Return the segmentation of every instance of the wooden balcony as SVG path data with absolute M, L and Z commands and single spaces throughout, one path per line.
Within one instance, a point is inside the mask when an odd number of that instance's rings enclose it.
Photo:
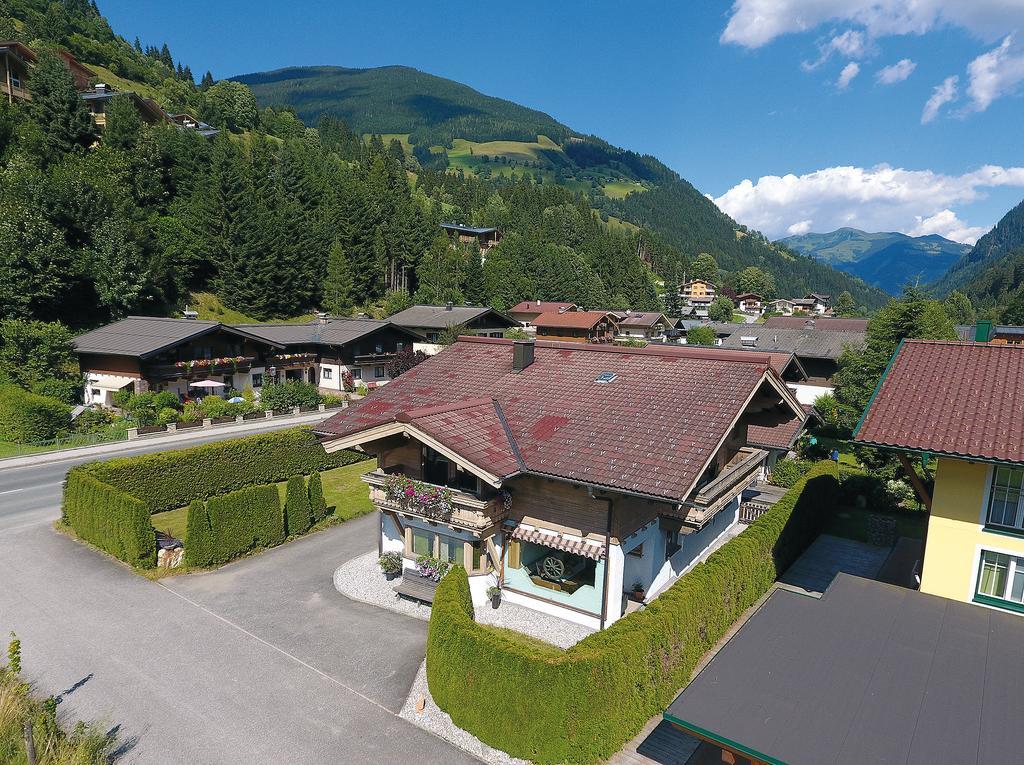
M 9 85 L 6 81 L 0 80 L 0 95 L 22 101 L 31 101 L 32 97 L 30 92 L 25 87 L 14 84 Z
M 212 375 L 227 375 L 248 372 L 257 361 L 255 357 L 242 357 L 238 360 L 226 359 L 199 359 L 195 360 L 151 365 L 144 370 L 144 376 L 151 379 L 163 379 L 186 378 L 204 379 Z
M 501 494 L 488 499 L 481 499 L 471 494 L 453 489 L 449 489 L 452 499 L 450 512 L 441 512 L 421 507 L 414 501 L 394 499 L 388 497 L 385 486 L 387 475 L 379 469 L 363 475 L 362 480 L 370 486 L 370 499 L 378 508 L 431 521 L 441 521 L 454 527 L 476 532 L 484 530 L 503 520 L 508 513 L 511 503 L 506 501 L 506 496 Z M 420 482 L 427 486 L 436 486 L 425 482 Z
M 697 489 L 690 497 L 684 506 L 687 510 L 685 518 L 686 523 L 701 527 L 706 523 L 719 511 L 726 506 L 759 478 L 761 467 L 768 453 L 764 450 L 744 446 L 715 478 Z

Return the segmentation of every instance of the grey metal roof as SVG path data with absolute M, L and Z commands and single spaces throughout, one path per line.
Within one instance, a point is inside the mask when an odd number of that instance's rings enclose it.
M 475 227 L 461 224 L 451 223 L 441 223 L 441 228 L 446 230 L 475 235 L 479 235 L 496 232 L 498 228 L 492 227 Z
M 288 345 L 316 344 L 321 345 L 344 345 L 382 329 L 391 326 L 414 339 L 420 339 L 418 335 L 411 333 L 387 320 L 357 319 L 330 319 L 324 322 L 316 320 L 311 322 L 296 324 L 249 324 L 237 325 L 246 331 L 270 341 Z
M 670 706 L 664 716 L 702 736 L 747 749 L 749 755 L 769 762 L 796 765 L 887 763 L 891 765 L 977 765 L 983 763 L 1020 762 L 1024 744 L 1024 655 L 1024 618 L 840 573 L 820 600 L 785 590 L 777 590 Z
M 164 350 L 220 329 L 227 332 L 241 336 L 268 342 L 272 345 L 278 345 L 275 341 L 259 337 L 243 329 L 239 330 L 216 321 L 157 317 L 131 316 L 124 319 L 104 326 L 79 336 L 71 343 L 76 353 L 107 354 L 146 358 Z
M 388 317 L 389 321 L 398 326 L 409 328 L 419 328 L 443 330 L 450 326 L 458 326 L 472 321 L 489 313 L 497 320 L 496 326 L 520 326 L 518 322 L 488 307 L 472 306 L 455 306 L 415 305 Z
M 768 328 L 758 324 L 729 325 L 715 324 L 716 333 L 721 328 L 736 327 L 733 331 L 722 340 L 722 348 L 745 348 L 742 338 L 749 337 L 756 337 L 755 348 L 762 351 L 775 350 L 792 352 L 801 357 L 837 360 L 847 345 L 855 345 L 863 343 L 865 339 L 865 333 L 851 330 L 830 330 L 811 327 L 801 329 L 777 328 Z

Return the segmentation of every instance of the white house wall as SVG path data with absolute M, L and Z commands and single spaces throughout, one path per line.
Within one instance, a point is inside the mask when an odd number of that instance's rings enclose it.
M 709 524 L 699 531 L 681 537 L 682 546 L 672 557 L 663 563 L 648 591 L 652 593 L 660 593 L 676 579 L 691 569 L 697 560 L 738 522 L 740 498 L 736 497 L 730 504 L 717 513 Z M 667 532 L 663 532 L 663 545 L 667 538 Z M 666 547 L 662 546 L 662 556 Z
M 787 383 L 788 387 L 793 390 L 799 403 L 807 405 L 813 405 L 819 396 L 826 395 L 831 395 L 835 390 L 834 386 L 813 385 L 797 383 Z

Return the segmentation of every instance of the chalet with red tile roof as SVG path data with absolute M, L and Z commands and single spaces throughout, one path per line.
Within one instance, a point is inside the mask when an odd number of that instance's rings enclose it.
M 856 442 L 897 451 L 922 502 L 930 508 L 920 587 L 923 592 L 1024 614 L 1024 346 L 989 343 L 941 342 L 908 340 L 898 348 L 855 433 Z M 936 463 L 935 483 L 931 491 L 910 473 L 911 459 Z
M 578 311 L 571 311 L 542 313 L 534 319 L 534 325 L 538 339 L 578 343 L 611 343 L 619 332 L 619 325 L 613 313 L 602 311 Z
M 538 300 L 534 301 L 521 301 L 506 313 L 527 328 L 531 328 L 536 318 L 544 313 L 573 311 L 577 310 L 577 306 L 572 302 L 544 301 Z
M 619 337 L 649 340 L 663 339 L 668 329 L 675 324 L 661 313 L 657 312 L 625 311 L 618 323 L 619 331 Z
M 767 354 L 669 346 L 641 348 L 466 337 L 317 427 L 328 451 L 357 447 L 377 456 L 377 468 L 364 476 L 381 517 L 380 550 L 400 552 L 408 573 L 425 554 L 466 566 L 475 603 L 484 603 L 488 586 L 499 584 L 506 600 L 593 627 L 603 627 L 621 617 L 637 582 L 651 600 L 727 534 L 735 532 L 741 495 L 760 475 L 768 450 L 750 446 L 749 428 L 774 448 L 800 429 L 806 414 L 775 369 L 780 362 Z

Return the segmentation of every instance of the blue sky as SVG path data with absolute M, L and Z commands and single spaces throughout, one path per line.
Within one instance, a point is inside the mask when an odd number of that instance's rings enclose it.
M 402 64 L 461 81 L 481 91 L 544 110 L 575 129 L 596 134 L 616 144 L 657 156 L 714 199 L 732 216 L 775 237 L 807 230 L 828 230 L 844 225 L 946 235 L 970 242 L 1024 196 L 1024 100 L 1024 0 L 735 0 L 734 4 L 709 2 L 517 2 L 313 2 L 100 0 L 116 32 L 152 45 L 168 42 L 175 57 L 190 64 L 197 77 L 208 68 L 217 78 L 293 65 L 328 64 L 357 67 Z M 888 85 L 878 78 L 884 67 L 891 67 Z M 937 93 L 936 110 L 926 112 L 926 103 Z

